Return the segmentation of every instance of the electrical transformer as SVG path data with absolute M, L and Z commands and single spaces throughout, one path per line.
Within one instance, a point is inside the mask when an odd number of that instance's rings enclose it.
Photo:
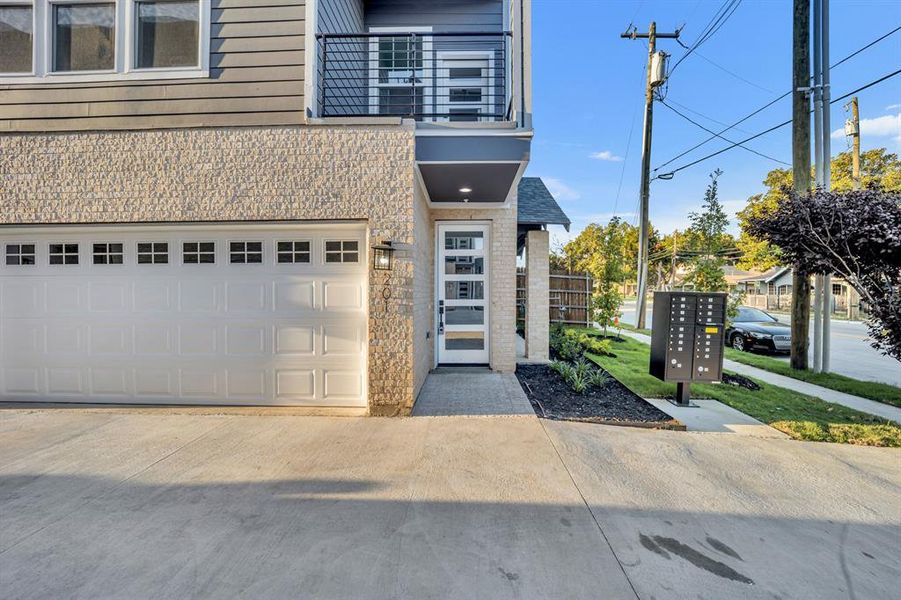
M 655 292 L 654 297 L 650 367 L 650 374 L 663 381 L 678 383 L 676 405 L 689 406 L 689 383 L 694 382 L 720 382 L 722 374 L 725 340 L 727 297 L 726 293 L 688 292 Z
M 651 59 L 651 86 L 655 87 L 663 84 L 666 78 L 666 69 L 667 59 L 669 55 L 659 50 L 658 52 L 654 53 Z

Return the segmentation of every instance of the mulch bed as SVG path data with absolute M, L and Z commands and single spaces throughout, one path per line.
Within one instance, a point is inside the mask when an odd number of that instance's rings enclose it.
M 545 365 L 519 364 L 516 370 L 516 374 L 534 410 L 539 417 L 555 420 L 577 421 L 649 428 L 685 430 L 685 426 L 647 402 L 611 376 L 603 387 L 592 387 L 580 394 L 573 391 L 560 375 Z

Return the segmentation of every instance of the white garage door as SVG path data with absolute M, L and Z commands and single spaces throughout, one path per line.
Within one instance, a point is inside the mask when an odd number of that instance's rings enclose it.
M 366 229 L 360 225 L 326 224 L 297 226 L 118 226 L 82 228 L 0 229 L 0 401 L 48 401 L 365 407 L 366 403 L 367 291 Z

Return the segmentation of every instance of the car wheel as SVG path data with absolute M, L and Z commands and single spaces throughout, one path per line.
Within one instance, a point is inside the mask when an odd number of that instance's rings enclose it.
M 739 351 L 745 351 L 745 341 L 742 335 L 738 334 L 733 334 L 731 341 L 731 346 L 735 349 Z

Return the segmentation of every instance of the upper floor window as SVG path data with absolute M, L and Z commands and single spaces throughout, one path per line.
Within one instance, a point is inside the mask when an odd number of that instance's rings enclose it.
M 33 69 L 33 34 L 34 26 L 33 9 L 31 5 L 25 4 L 12 5 L 8 4 L 0 4 L 0 73 L 21 73 L 30 74 Z
M 207 76 L 209 68 L 210 20 L 210 0 L 0 0 L 0 83 L 105 81 L 123 79 L 163 79 Z

